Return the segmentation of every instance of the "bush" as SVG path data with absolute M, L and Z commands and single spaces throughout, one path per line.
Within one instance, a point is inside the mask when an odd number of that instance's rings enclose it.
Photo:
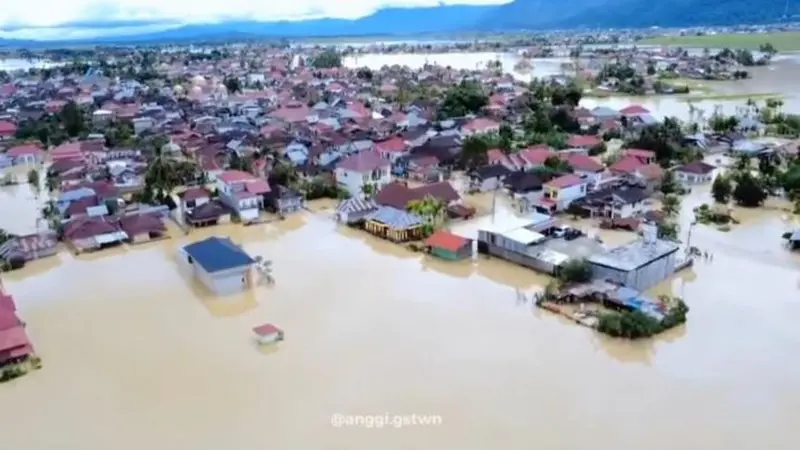
M 600 316 L 598 326 L 598 331 L 614 337 L 618 337 L 630 339 L 638 339 L 652 336 L 681 324 L 685 323 L 689 308 L 681 299 L 674 299 L 675 303 L 666 316 L 660 321 L 648 315 L 638 311 L 630 311 L 607 313 Z
M 590 281 L 592 277 L 592 270 L 590 264 L 585 260 L 572 260 L 567 262 L 560 268 L 559 275 L 560 280 L 565 283 L 584 283 Z

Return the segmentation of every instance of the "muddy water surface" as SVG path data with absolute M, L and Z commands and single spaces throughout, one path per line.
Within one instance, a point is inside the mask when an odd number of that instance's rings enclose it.
M 671 279 L 654 291 L 682 295 L 692 308 L 688 325 L 651 341 L 630 344 L 606 338 L 518 302 L 516 291 L 533 292 L 548 280 L 527 270 L 494 260 L 452 264 L 409 253 L 355 231 L 336 227 L 324 210 L 295 216 L 282 223 L 244 228 L 232 226 L 197 231 L 186 237 L 176 231 L 170 240 L 83 256 L 63 253 L 4 276 L 5 287 L 14 294 L 45 368 L 0 387 L 2 447 L 15 450 L 266 449 L 532 449 L 621 449 L 696 449 L 796 449 L 797 423 L 800 418 L 800 327 L 800 259 L 781 248 L 780 235 L 792 223 L 779 208 L 743 214 L 743 224 L 728 233 L 697 226 L 691 243 L 714 253 L 714 259 Z M 253 254 L 273 260 L 276 284 L 226 299 L 214 299 L 178 271 L 175 259 L 179 246 L 213 234 L 230 236 Z M 442 425 L 393 429 L 334 428 L 329 421 L 332 414 L 432 414 L 442 416 Z M 0 227 L 22 232 L 35 214 L 27 185 L 0 193 Z M 271 321 L 285 330 L 287 339 L 276 348 L 260 350 L 252 343 L 251 326 Z M 706 200 L 699 188 L 683 206 Z

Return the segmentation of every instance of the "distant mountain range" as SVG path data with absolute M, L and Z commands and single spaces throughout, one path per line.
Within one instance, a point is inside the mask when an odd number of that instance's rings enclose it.
M 162 31 L 130 35 L 59 41 L 44 41 L 0 39 L 0 45 L 21 47 L 63 45 L 139 44 L 196 41 L 224 41 L 248 39 L 319 37 L 398 36 L 410 36 L 424 34 L 452 34 L 461 32 L 482 31 L 486 32 L 539 29 L 616 28 L 673 27 L 764 23 L 778 21 L 786 13 L 793 15 L 800 14 L 800 2 L 795 2 L 786 10 L 787 0 L 639 0 L 517 0 L 503 5 L 493 6 L 456 5 L 421 8 L 386 8 L 360 19 L 318 19 L 314 20 L 263 22 L 243 21 L 188 25 Z M 103 22 L 101 28 L 109 28 L 112 24 Z

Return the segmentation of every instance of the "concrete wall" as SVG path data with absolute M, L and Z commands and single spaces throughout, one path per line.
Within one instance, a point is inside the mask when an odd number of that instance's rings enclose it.
M 547 274 L 554 274 L 556 269 L 554 265 L 541 260 L 536 259 L 526 254 L 511 250 L 502 247 L 479 239 L 478 247 L 480 252 L 481 247 L 485 249 L 485 253 L 528 268 L 540 272 Z

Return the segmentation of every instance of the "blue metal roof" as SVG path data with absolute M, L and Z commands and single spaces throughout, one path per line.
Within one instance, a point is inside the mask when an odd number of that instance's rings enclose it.
M 206 239 L 184 246 L 183 250 L 207 272 L 212 273 L 249 265 L 255 262 L 250 256 L 228 238 L 210 237 Z

